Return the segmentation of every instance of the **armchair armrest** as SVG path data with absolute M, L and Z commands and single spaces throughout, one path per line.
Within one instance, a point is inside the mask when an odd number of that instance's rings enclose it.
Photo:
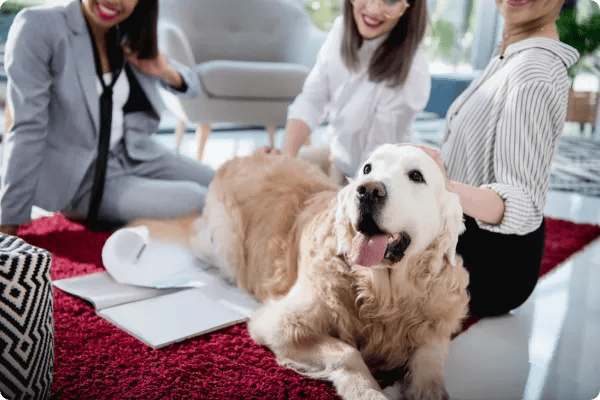
M 194 69 L 196 64 L 191 45 L 183 31 L 178 27 L 171 23 L 163 21 L 159 21 L 158 28 L 158 35 L 159 47 L 166 57 L 174 60 L 190 68 Z
M 286 49 L 286 60 L 292 63 L 296 63 L 304 65 L 310 69 L 314 66 L 318 53 L 326 38 L 328 33 L 314 26 L 311 20 L 307 18 L 307 20 L 302 28 L 295 31 Z

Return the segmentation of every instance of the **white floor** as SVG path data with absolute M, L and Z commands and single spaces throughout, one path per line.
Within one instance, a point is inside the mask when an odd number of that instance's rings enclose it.
M 481 320 L 455 339 L 452 345 L 446 367 L 447 387 L 452 399 L 471 400 L 518 400 L 589 400 L 600 399 L 600 239 L 541 279 L 533 295 L 525 304 L 508 316 Z M 269 143 L 266 132 L 254 130 L 213 133 L 206 144 L 204 161 L 215 168 L 234 155 L 243 155 Z M 581 222 L 600 224 L 600 199 L 559 192 L 551 192 L 546 212 L 547 216 Z M 194 155 L 195 145 L 193 135 L 187 134 L 180 149 L 185 154 Z M 173 135 L 162 135 L 164 144 L 174 144 Z M 319 144 L 318 136 L 313 139 L 313 144 Z M 282 139 L 280 130 L 276 143 Z
M 509 399 L 540 400 L 590 400 L 600 398 L 600 290 L 600 241 L 596 240 L 557 269 L 541 279 L 531 298 L 521 307 L 508 316 L 481 320 L 453 341 L 447 364 L 447 386 L 452 399 L 496 400 Z M 600 224 L 600 199 L 556 192 L 551 192 L 546 212 L 548 216 L 582 222 Z

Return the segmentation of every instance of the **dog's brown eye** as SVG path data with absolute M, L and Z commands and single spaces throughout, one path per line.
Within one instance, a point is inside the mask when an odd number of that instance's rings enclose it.
M 372 168 L 371 169 L 371 164 L 366 164 L 363 168 L 363 173 L 366 175 L 370 173 Z
M 411 170 L 408 175 L 410 180 L 417 183 L 425 183 L 424 177 L 423 176 L 421 172 L 417 170 Z

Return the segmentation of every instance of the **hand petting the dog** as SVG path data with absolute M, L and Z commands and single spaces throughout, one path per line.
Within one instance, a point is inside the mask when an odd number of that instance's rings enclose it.
M 262 153 L 263 152 L 266 154 L 280 155 L 281 153 L 282 152 L 278 149 L 274 147 L 266 146 L 265 145 L 262 149 Z
M 406 145 L 412 145 L 421 149 L 427 153 L 436 163 L 440 169 L 446 181 L 446 187 L 448 191 L 458 194 L 461 199 L 461 204 L 465 214 L 482 221 L 491 224 L 496 225 L 501 223 L 504 217 L 505 205 L 504 201 L 493 189 L 476 187 L 448 179 L 444 165 L 440 157 L 440 150 L 430 147 L 411 143 Z
M 427 153 L 436 163 L 440 169 L 445 179 L 447 189 L 449 190 L 450 182 L 447 176 L 444 165 L 440 157 L 440 153 L 439 149 L 427 146 L 416 144 L 410 144 L 411 145 L 417 147 L 421 149 Z

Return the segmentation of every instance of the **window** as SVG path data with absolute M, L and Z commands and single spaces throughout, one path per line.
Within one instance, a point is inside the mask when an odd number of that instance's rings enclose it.
M 477 11 L 480 0 L 428 0 L 429 19 L 430 21 L 424 41 L 424 48 L 430 63 L 430 69 L 431 73 L 453 71 L 460 72 L 473 70 L 471 64 Z
M 310 15 L 314 24 L 319 28 L 326 31 L 329 31 L 335 19 L 341 12 L 342 0 L 302 0 L 305 8 Z

